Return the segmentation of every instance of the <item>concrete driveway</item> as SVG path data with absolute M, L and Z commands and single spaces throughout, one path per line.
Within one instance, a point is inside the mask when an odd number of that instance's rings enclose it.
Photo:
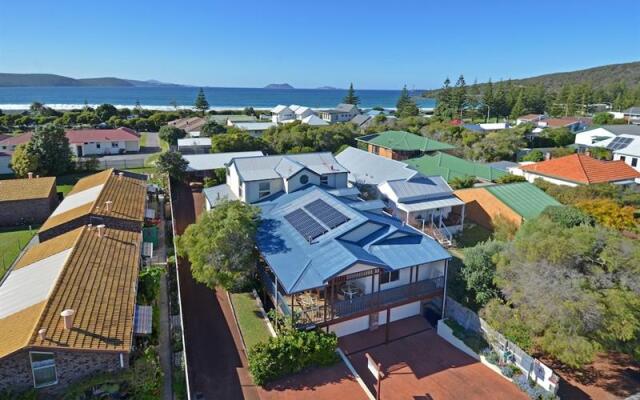
M 380 344 L 378 335 L 374 332 L 360 332 L 340 339 L 340 346 L 349 353 L 349 357 L 356 370 L 373 393 L 375 393 L 375 381 L 368 369 L 365 353 L 369 353 L 377 362 L 381 363 L 387 376 L 383 380 L 381 386 L 381 399 L 459 400 L 491 399 L 500 400 L 524 400 L 529 399 L 519 388 L 480 363 L 457 349 L 438 336 L 434 329 L 423 329 L 417 333 L 395 339 L 386 344 Z M 392 329 L 399 331 L 409 331 L 421 324 L 426 328 L 428 324 L 421 316 L 391 323 Z M 353 352 L 349 351 L 351 345 L 359 347 Z M 374 347 L 365 346 L 370 341 Z M 410 325 L 410 330 L 402 325 Z

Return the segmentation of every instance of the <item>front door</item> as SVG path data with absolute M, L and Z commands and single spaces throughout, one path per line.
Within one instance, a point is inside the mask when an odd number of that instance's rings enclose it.
M 80 145 L 78 145 L 77 148 L 77 155 L 78 157 L 82 157 L 83 155 L 83 147 Z

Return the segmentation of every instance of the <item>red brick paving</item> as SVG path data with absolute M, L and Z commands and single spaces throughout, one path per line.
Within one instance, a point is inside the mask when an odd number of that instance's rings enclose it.
M 363 351 L 351 354 L 349 357 L 355 368 L 374 394 L 375 392 L 375 381 L 368 369 L 365 355 L 367 351 L 377 362 L 381 363 L 388 376 L 382 381 L 381 398 L 385 400 L 402 399 L 464 400 L 487 399 L 524 400 L 528 398 L 519 388 L 477 361 L 458 350 L 443 339 L 432 329 Z M 379 340 L 365 332 L 354 334 L 359 335 L 362 343 L 369 341 L 374 344 Z M 413 319 L 423 317 L 415 317 L 411 319 L 391 323 L 398 325 L 407 321 L 414 325 Z
M 340 363 L 330 367 L 318 368 L 314 369 L 289 377 L 285 378 L 259 389 L 260 398 L 264 400 L 272 400 L 276 399 L 281 400 L 321 400 L 325 399 L 330 400 L 338 399 L 349 400 L 367 400 L 368 398 L 363 390 L 341 360 Z

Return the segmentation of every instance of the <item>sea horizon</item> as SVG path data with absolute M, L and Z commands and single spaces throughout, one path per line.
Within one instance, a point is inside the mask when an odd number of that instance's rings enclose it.
M 0 87 L 0 110 L 15 111 L 28 109 L 32 102 L 39 102 L 58 110 L 78 109 L 88 105 L 92 107 L 102 104 L 111 104 L 119 108 L 132 108 L 138 103 L 142 108 L 164 110 L 191 109 L 200 87 L 163 86 L 161 87 Z M 211 110 L 238 109 L 249 107 L 260 109 L 268 109 L 280 104 L 295 104 L 322 109 L 334 107 L 341 102 L 347 92 L 347 89 L 280 89 L 203 87 Z M 400 94 L 400 90 L 380 90 L 364 89 L 355 91 L 360 99 L 360 107 L 365 108 L 382 107 L 386 109 L 395 108 L 396 102 Z M 435 99 L 415 97 L 419 107 L 428 109 L 435 107 Z

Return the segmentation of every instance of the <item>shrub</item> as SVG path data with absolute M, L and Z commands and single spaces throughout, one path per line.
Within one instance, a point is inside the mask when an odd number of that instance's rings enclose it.
M 293 374 L 311 366 L 324 366 L 331 365 L 338 361 L 338 356 L 336 352 L 338 341 L 336 335 L 332 333 L 328 334 L 321 331 L 299 331 L 289 327 L 278 336 L 270 338 L 267 342 L 258 343 L 249 351 L 249 369 L 256 384 L 261 385 L 287 375 Z
M 519 367 L 513 364 L 507 364 L 501 368 L 501 371 L 503 375 L 509 378 L 512 378 L 518 375 L 522 374 L 522 372 Z
M 526 182 L 526 179 L 522 176 L 510 174 L 509 174 L 502 177 L 498 178 L 495 182 L 499 184 L 504 184 L 520 182 Z
M 452 189 L 457 190 L 462 189 L 469 188 L 473 187 L 476 178 L 467 176 L 465 177 L 456 177 L 452 179 L 449 183 Z
M 466 329 L 461 325 L 454 320 L 450 319 L 445 319 L 445 323 L 452 329 L 453 335 L 457 338 L 461 340 L 475 352 L 480 353 L 489 347 L 489 345 L 483 337 L 479 334 L 475 332 Z
M 165 268 L 158 266 L 152 266 L 154 267 L 149 267 L 142 270 L 139 275 L 138 298 L 138 303 L 148 305 L 152 304 L 159 294 L 160 280 Z
M 590 225 L 594 225 L 594 219 L 576 207 L 566 206 L 548 206 L 541 214 L 548 217 L 553 221 L 567 228 L 578 226 L 583 224 Z
M 488 348 L 484 350 L 479 354 L 483 355 L 488 362 L 495 365 L 498 365 L 500 358 L 498 354 L 493 350 L 490 348 Z

